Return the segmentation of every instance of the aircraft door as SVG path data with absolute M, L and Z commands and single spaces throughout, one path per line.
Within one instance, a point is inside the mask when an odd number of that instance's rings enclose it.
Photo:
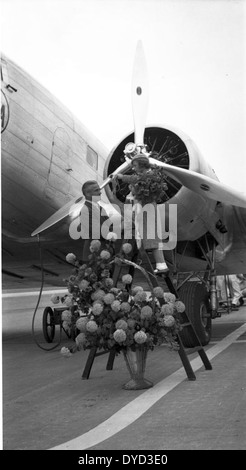
M 53 135 L 51 154 L 50 165 L 48 173 L 48 182 L 50 187 L 56 190 L 56 192 L 62 193 L 62 196 L 68 196 L 70 191 L 71 178 L 70 174 L 72 170 L 71 165 L 72 155 L 71 140 L 66 130 L 61 127 L 57 127 Z

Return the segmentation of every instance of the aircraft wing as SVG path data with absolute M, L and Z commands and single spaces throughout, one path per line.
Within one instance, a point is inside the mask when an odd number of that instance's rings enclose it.
M 240 192 L 220 182 L 202 174 L 189 170 L 167 164 L 159 161 L 153 158 L 150 158 L 150 162 L 164 168 L 166 174 L 171 177 L 184 186 L 198 194 L 205 197 L 228 204 L 232 205 L 246 208 L 246 194 Z

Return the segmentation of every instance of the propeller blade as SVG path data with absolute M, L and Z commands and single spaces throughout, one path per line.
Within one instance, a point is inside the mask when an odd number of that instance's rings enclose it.
M 75 208 L 76 206 L 78 210 L 81 208 L 84 202 L 84 196 L 83 196 L 72 199 L 69 203 L 68 203 L 62 207 L 57 211 L 42 224 L 34 231 L 30 235 L 33 236 L 37 235 L 51 227 L 66 217 L 70 214 L 71 208 Z
M 142 42 L 138 41 L 136 49 L 135 58 L 133 67 L 132 84 L 132 100 L 133 116 L 135 133 L 135 137 L 134 137 L 136 145 L 142 145 L 144 142 L 144 134 L 147 114 L 148 100 L 148 80 L 147 65 L 144 53 Z
M 101 189 L 103 189 L 106 185 L 110 183 L 113 177 L 120 173 L 123 173 L 128 170 L 127 169 L 131 167 L 131 160 L 127 158 L 125 162 L 124 162 L 111 174 L 106 178 L 100 186 Z
M 80 196 L 73 199 L 68 203 L 62 207 L 57 211 L 42 224 L 34 231 L 32 232 L 31 236 L 37 235 L 51 227 L 65 218 L 70 215 L 70 216 L 74 217 L 78 215 L 82 206 L 83 206 L 85 199 L 83 195 Z M 131 165 L 130 160 L 127 160 L 114 171 L 110 176 L 106 178 L 100 186 L 102 190 L 106 185 L 110 183 L 113 176 L 115 176 L 119 173 L 124 173 Z
M 161 167 L 165 169 L 165 173 L 172 178 L 189 189 L 202 196 L 218 201 L 236 206 L 242 207 L 246 207 L 246 194 L 240 192 L 220 182 L 209 177 L 196 172 L 167 164 L 150 157 L 150 163 Z

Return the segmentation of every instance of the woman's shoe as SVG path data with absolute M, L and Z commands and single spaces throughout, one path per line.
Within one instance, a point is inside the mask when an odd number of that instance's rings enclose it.
M 169 272 L 169 269 L 168 268 L 160 269 L 156 268 L 155 270 L 154 268 L 154 273 L 157 274 L 164 274 Z

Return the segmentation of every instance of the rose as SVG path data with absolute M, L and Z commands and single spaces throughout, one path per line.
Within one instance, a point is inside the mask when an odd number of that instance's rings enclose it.
M 167 304 L 162 305 L 161 309 L 161 313 L 164 315 L 172 315 L 174 310 L 173 305 L 174 304 L 169 303 Z
M 63 321 L 62 326 L 65 331 L 70 332 L 70 322 L 66 321 Z
M 106 260 L 110 258 L 111 256 L 110 252 L 106 250 L 102 250 L 100 254 L 101 259 L 102 259 Z
M 125 274 L 127 275 L 122 276 L 122 280 L 123 284 L 131 284 L 132 282 L 132 276 L 129 274 Z
M 143 287 L 141 286 L 136 286 L 132 288 L 132 295 L 134 295 L 138 293 L 136 292 L 143 291 Z
M 96 274 L 95 273 L 91 273 L 93 274 L 90 274 L 89 279 L 91 282 L 96 282 L 97 280 L 98 279 Z
M 106 305 L 110 305 L 114 302 L 115 298 L 115 296 L 111 293 L 109 293 L 105 295 L 103 299 L 103 300 Z
M 79 271 L 83 271 L 87 268 L 87 264 L 83 264 L 83 265 L 79 267 Z
M 174 305 L 176 309 L 177 312 L 179 313 L 183 313 L 185 310 L 185 306 L 183 302 L 181 301 L 176 301 Z
M 71 296 L 66 296 L 64 302 L 67 307 L 71 307 L 73 304 L 73 300 Z
M 119 311 L 121 307 L 121 303 L 117 300 L 116 300 L 111 304 L 111 308 L 114 312 L 118 312 Z
M 162 288 L 163 287 L 158 286 L 153 289 L 153 294 L 158 298 L 163 298 L 164 292 Z
M 124 243 L 122 246 L 122 250 L 125 254 L 129 254 L 132 250 L 132 245 L 129 243 Z
M 101 243 L 100 240 L 92 240 L 91 244 L 90 245 L 90 250 L 93 254 L 93 252 L 97 252 L 99 251 L 101 247 Z
M 113 286 L 114 282 L 112 278 L 106 278 L 104 282 L 106 287 L 110 288 L 111 287 Z
M 86 277 L 92 273 L 92 269 L 93 268 L 89 267 L 85 270 L 84 276 L 85 274 Z
M 66 261 L 71 264 L 75 264 L 76 259 L 78 259 L 75 257 L 77 256 L 72 253 L 68 253 L 66 256 Z
M 147 340 L 147 336 L 145 332 L 141 330 L 141 331 L 138 332 L 134 334 L 134 339 L 136 343 L 141 344 L 145 343 Z
M 86 335 L 84 333 L 80 333 L 75 339 L 75 341 L 79 350 L 80 350 L 82 346 L 86 343 Z
M 126 339 L 127 336 L 126 335 L 125 331 L 122 329 L 117 329 L 114 333 L 113 335 L 114 339 L 117 343 L 123 343 Z
M 97 323 L 95 321 L 91 320 L 90 319 L 86 325 L 86 330 L 91 333 L 93 333 L 97 331 L 98 327 Z
M 101 274 L 101 278 L 109 278 L 110 274 L 110 270 L 107 268 L 106 268 L 102 270 Z M 102 265 L 101 266 L 102 268 Z
M 89 284 L 89 283 L 88 281 L 84 279 L 85 280 L 82 280 L 79 284 L 79 289 L 82 291 L 86 290 L 88 288 Z
M 95 303 L 92 308 L 92 313 L 96 316 L 100 315 L 103 312 L 104 308 L 102 304 L 100 303 Z
M 166 315 L 165 317 L 164 315 L 163 322 L 166 327 L 171 327 L 175 325 L 175 318 L 171 315 Z
M 55 294 L 54 293 L 51 297 L 51 299 L 50 299 L 53 304 L 58 304 L 60 300 L 60 299 L 59 295 Z
M 102 300 L 105 296 L 106 295 L 105 291 L 101 290 L 103 289 L 99 289 L 97 290 L 91 295 L 91 299 L 94 300 Z
M 153 311 L 151 307 L 149 306 L 144 306 L 141 310 L 141 319 L 148 319 L 152 317 L 153 313 Z
M 67 358 L 72 356 L 72 355 L 71 351 L 67 348 L 66 347 L 62 347 L 60 351 L 60 353 L 64 356 L 62 357 L 67 357 Z
M 175 302 L 176 298 L 177 297 L 173 294 L 169 292 L 165 292 L 164 295 L 164 300 L 167 302 Z
M 85 331 L 87 323 L 88 323 L 88 318 L 86 317 L 80 317 L 76 322 L 76 328 L 82 332 L 83 331 Z
M 110 289 L 110 293 L 112 293 L 116 295 L 120 292 L 120 289 L 115 287 L 114 287 Z
M 118 237 L 116 233 L 112 232 L 109 232 L 106 238 L 108 241 L 116 241 Z
M 132 319 L 128 319 L 127 322 L 129 328 L 134 328 L 136 323 L 136 321 Z
M 127 322 L 125 320 L 121 319 L 117 321 L 115 325 L 116 329 L 121 329 L 125 331 L 126 329 L 127 331 L 128 326 Z
M 65 310 L 62 312 L 62 316 L 61 317 L 63 322 L 65 321 L 69 323 L 71 322 L 72 315 L 70 311 L 69 310 Z
M 143 291 L 138 291 L 134 297 L 134 301 L 137 302 L 139 302 L 146 301 L 147 297 L 147 293 Z
M 122 302 L 121 305 L 121 311 L 126 313 L 130 312 L 131 308 L 130 304 L 127 302 Z

